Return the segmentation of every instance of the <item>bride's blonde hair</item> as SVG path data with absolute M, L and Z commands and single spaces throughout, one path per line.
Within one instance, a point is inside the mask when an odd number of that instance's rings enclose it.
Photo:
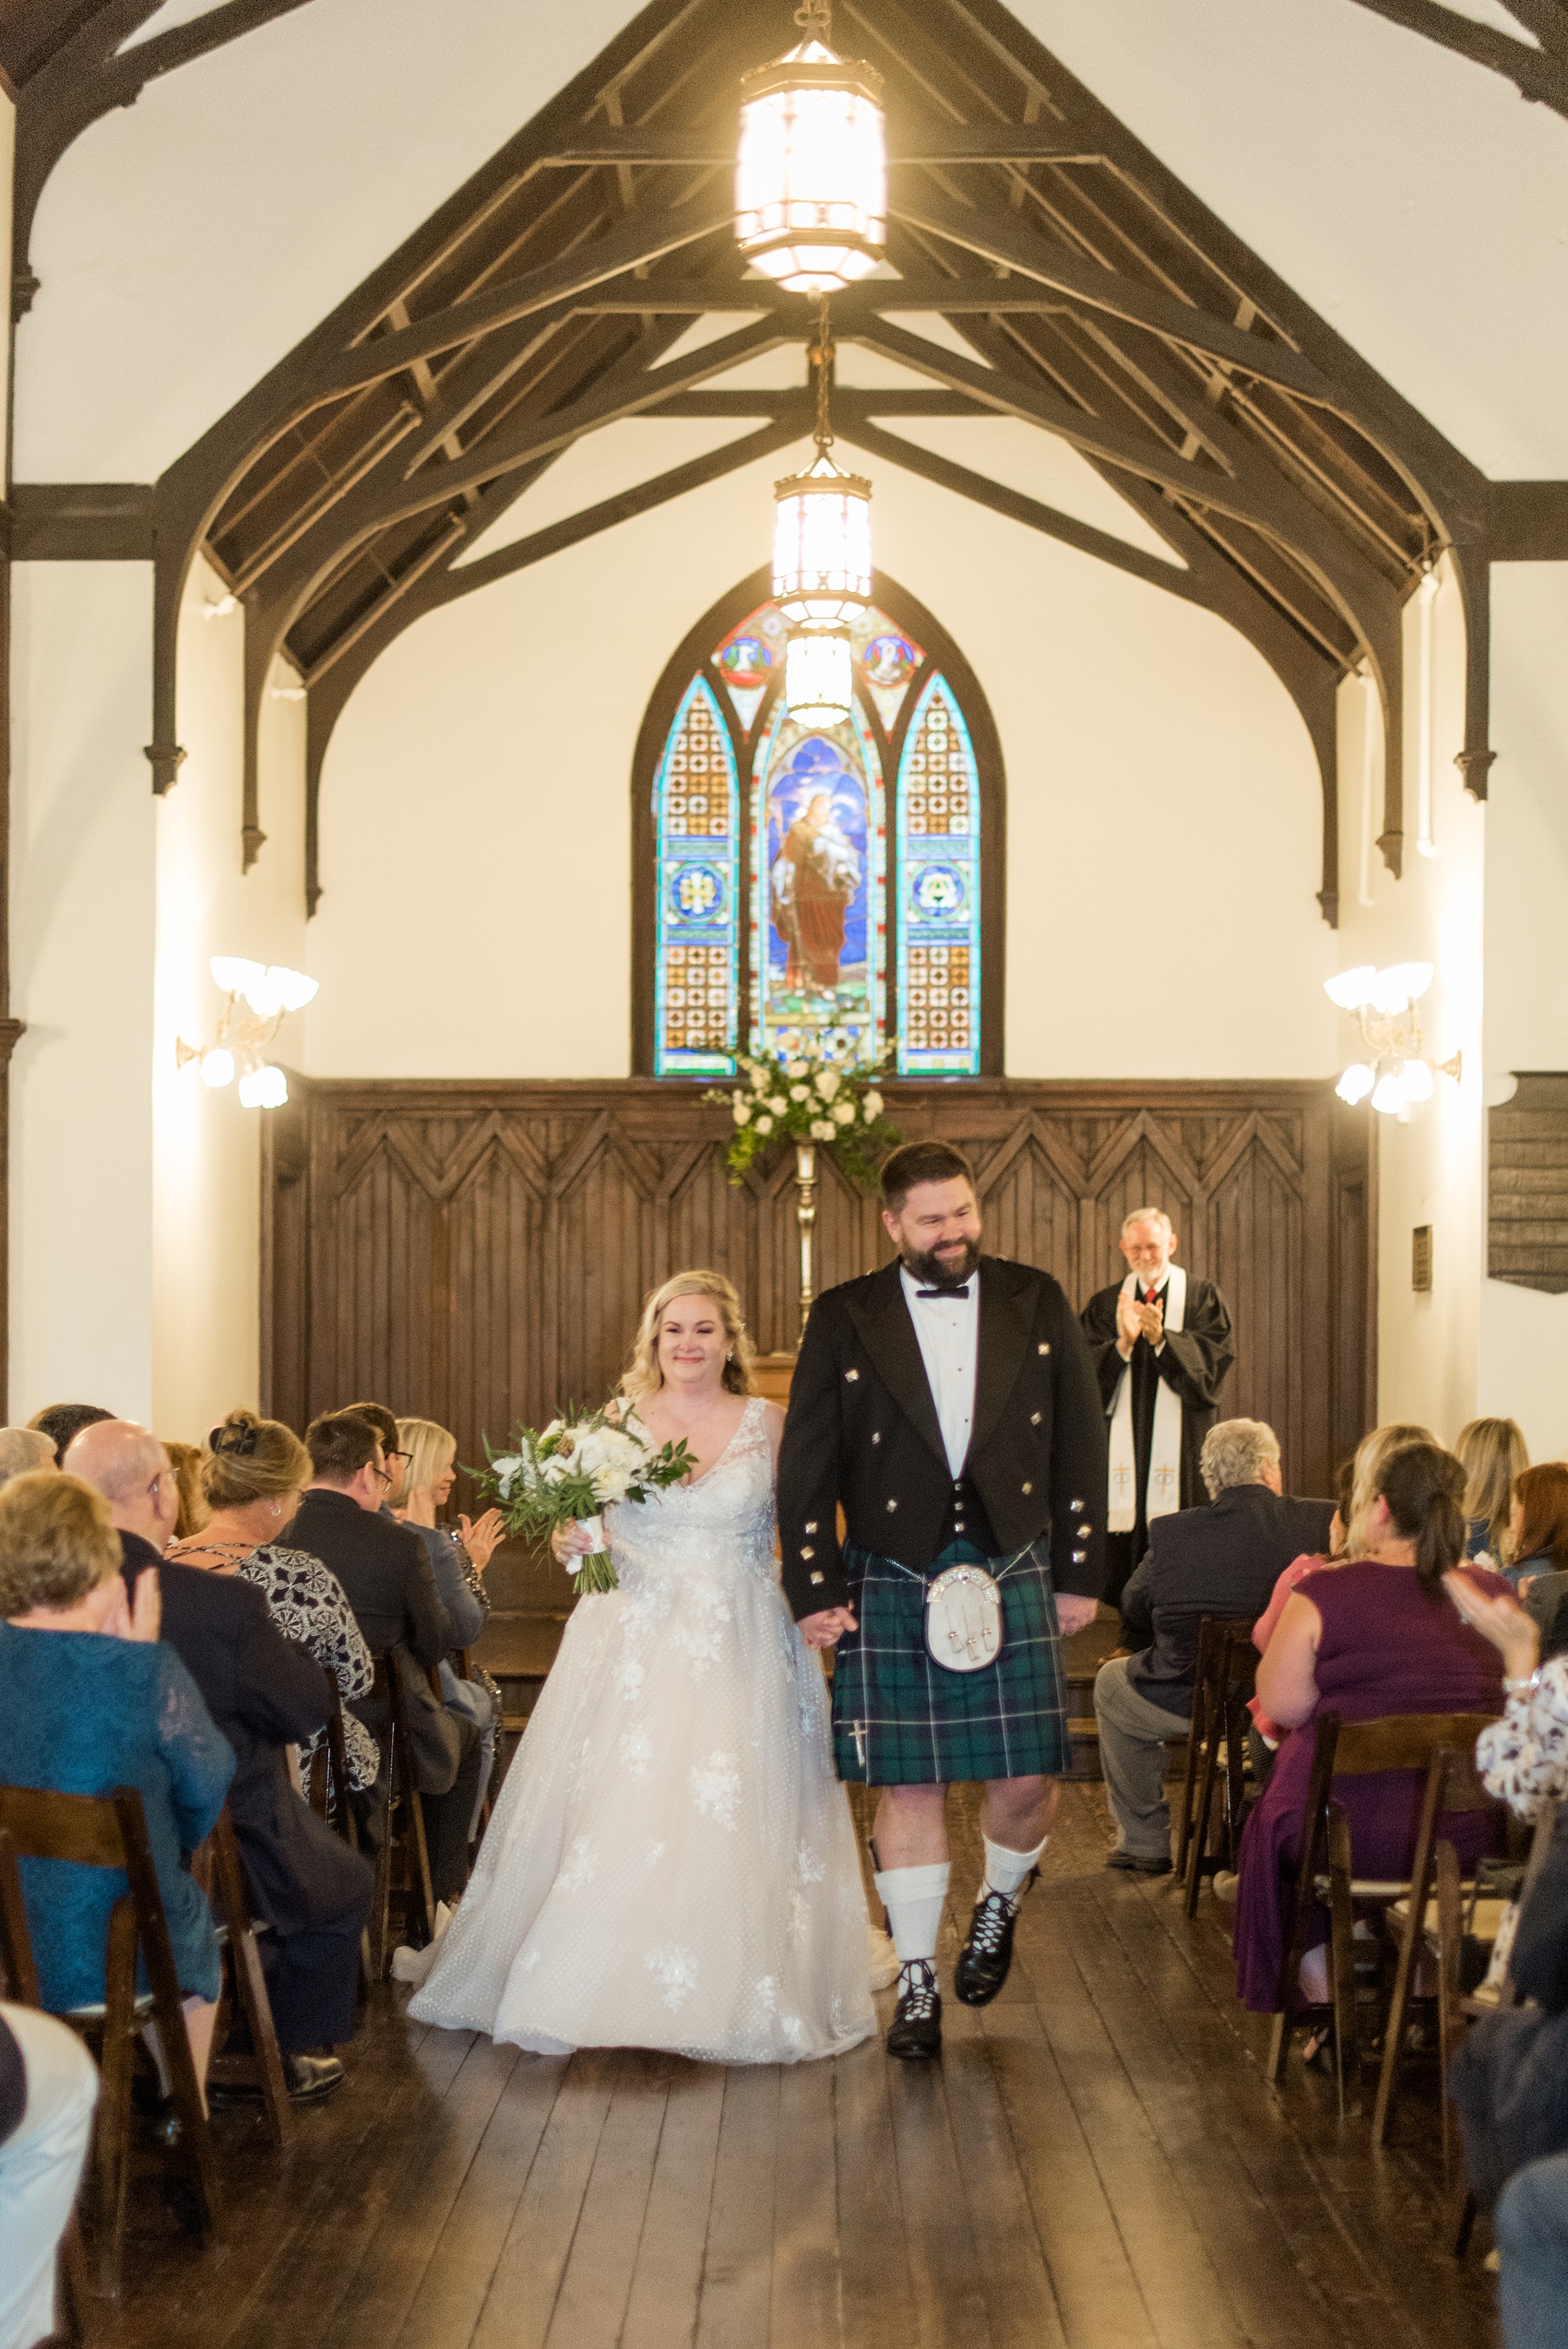
M 659 1390 L 664 1382 L 658 1357 L 659 1332 L 664 1311 L 678 1298 L 698 1296 L 711 1298 L 723 1322 L 730 1358 L 723 1366 L 722 1383 L 730 1393 L 750 1396 L 754 1391 L 752 1376 L 754 1349 L 746 1330 L 738 1292 L 729 1278 L 710 1269 L 692 1269 L 674 1275 L 647 1296 L 631 1358 L 622 1382 L 621 1392 L 633 1405 Z

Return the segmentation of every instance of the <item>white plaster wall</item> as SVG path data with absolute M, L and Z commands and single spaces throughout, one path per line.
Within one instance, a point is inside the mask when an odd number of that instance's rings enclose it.
M 302 885 L 303 713 L 299 704 L 269 699 L 264 706 L 260 819 L 268 837 L 250 875 L 241 871 L 244 613 L 212 613 L 223 591 L 215 575 L 198 562 L 187 588 L 180 626 L 178 737 L 187 753 L 176 788 L 158 803 L 156 959 L 153 1014 L 153 1412 L 160 1434 L 198 1441 L 229 1406 L 257 1402 L 259 1382 L 259 1164 L 265 1112 L 244 1108 L 233 1086 L 215 1091 L 202 1086 L 195 1063 L 176 1067 L 176 1038 L 201 1047 L 212 1042 L 223 998 L 208 972 L 210 955 L 224 952 L 304 967 L 306 949 Z M 286 1022 L 274 1056 L 297 1062 L 303 1050 L 302 1021 Z
M 29 564 L 13 570 L 11 927 L 13 1015 L 28 1024 L 12 1064 L 10 1419 L 19 1421 L 48 1403 L 81 1399 L 143 1419 L 152 1409 L 152 1097 L 156 818 L 144 746 L 150 735 L 151 565 Z
M 1568 706 L 1562 693 L 1563 646 L 1568 645 L 1568 565 L 1495 565 L 1492 574 L 1492 741 L 1498 754 L 1491 773 L 1488 809 L 1485 1062 L 1491 1100 L 1504 1092 L 1511 1072 L 1568 1069 L 1568 991 L 1562 977 L 1562 940 L 1568 898 Z M 1534 1459 L 1568 1457 L 1568 1297 L 1553 1297 L 1485 1278 L 1481 1285 L 1478 1382 L 1479 1408 L 1518 1418 Z
M 1334 940 L 1318 915 L 1320 789 L 1305 731 L 1270 670 L 1224 623 L 882 463 L 874 469 L 878 560 L 950 628 L 980 675 L 1003 735 L 1009 800 L 1007 1068 L 1024 1075 L 1322 1076 L 1332 1067 L 1336 1025 L 1320 983 L 1334 967 Z M 307 1023 L 310 1071 L 340 1075 L 618 1075 L 629 1068 L 630 765 L 640 719 L 661 669 L 688 627 L 767 548 L 773 480 L 794 460 L 781 455 L 422 620 L 371 670 L 340 719 L 325 767 L 321 816 L 323 897 L 309 951 L 323 990 Z M 575 454 L 583 499 L 596 495 L 591 442 Z
M 1463 741 L 1464 624 L 1459 595 L 1451 569 L 1444 564 L 1432 618 L 1432 857 L 1420 855 L 1417 839 L 1420 674 L 1419 608 L 1413 598 L 1405 609 L 1404 878 L 1396 882 L 1373 852 L 1368 906 L 1359 902 L 1357 845 L 1362 829 L 1361 757 L 1364 697 L 1357 680 L 1341 687 L 1341 920 L 1335 967 L 1424 958 L 1436 967 L 1432 988 L 1419 1006 L 1427 1050 L 1441 1060 L 1459 1050 L 1464 1059 L 1460 1082 L 1439 1074 L 1433 1098 L 1398 1120 L 1362 1110 L 1375 1126 L 1379 1171 L 1378 1418 L 1421 1420 L 1447 1441 L 1477 1409 L 1476 1361 L 1484 1240 L 1482 1034 L 1485 813 L 1465 791 L 1453 756 Z M 1433 1286 L 1429 1293 L 1411 1290 L 1411 1230 L 1423 1223 L 1433 1227 Z M 1365 1056 L 1352 1018 L 1336 1014 L 1338 1065 Z M 1376 764 L 1377 830 L 1381 831 L 1381 741 Z

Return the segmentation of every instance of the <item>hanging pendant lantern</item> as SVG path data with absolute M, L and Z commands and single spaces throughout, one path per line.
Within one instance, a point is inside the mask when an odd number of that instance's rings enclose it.
M 871 482 L 863 477 L 842 470 L 830 456 L 829 390 L 834 352 L 826 297 L 821 298 L 818 338 L 809 351 L 816 384 L 815 459 L 805 472 L 777 481 L 772 593 L 785 619 L 795 626 L 827 627 L 846 622 L 872 599 Z
M 852 706 L 852 645 L 847 627 L 795 631 L 787 638 L 784 699 L 792 718 L 802 725 L 832 727 L 849 718 Z
M 760 273 L 789 290 L 815 295 L 838 291 L 873 272 L 884 256 L 886 240 L 886 161 L 882 77 L 868 64 L 838 58 L 827 42 L 832 24 L 827 0 L 804 0 L 794 19 L 807 37 L 787 55 L 743 77 L 736 175 L 735 233 L 742 254 Z

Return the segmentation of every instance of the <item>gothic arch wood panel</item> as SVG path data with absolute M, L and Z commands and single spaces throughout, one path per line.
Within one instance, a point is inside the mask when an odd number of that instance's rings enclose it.
M 598 1399 L 619 1374 L 646 1291 L 674 1268 L 709 1263 L 736 1281 L 760 1349 L 788 1347 L 798 1326 L 799 1256 L 790 1159 L 782 1149 L 731 1187 L 718 1153 L 729 1121 L 689 1086 L 638 1079 L 597 1083 L 322 1083 L 295 1079 L 289 1108 L 269 1117 L 264 1189 L 264 1392 L 269 1406 L 301 1426 L 314 1412 L 368 1394 L 450 1426 L 469 1464 L 518 1416 L 537 1423 L 567 1399 Z M 972 1153 L 992 1247 L 1053 1269 L 1076 1302 L 1121 1272 L 1116 1239 L 1125 1209 L 1151 1198 L 1165 1204 L 1182 1229 L 1183 1262 L 1226 1289 L 1237 1322 L 1240 1358 L 1223 1402 L 1277 1426 L 1295 1488 L 1326 1492 L 1336 1460 L 1369 1422 L 1372 1179 L 1367 1112 L 1344 1110 L 1325 1086 L 1300 1084 L 1111 1085 L 984 1080 L 890 1088 L 893 1114 L 908 1136 L 940 1133 Z M 876 1208 L 826 1165 L 818 1188 L 818 1287 L 870 1268 L 888 1254 Z

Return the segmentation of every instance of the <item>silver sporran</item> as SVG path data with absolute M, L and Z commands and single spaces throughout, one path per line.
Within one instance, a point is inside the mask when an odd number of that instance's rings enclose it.
M 979 1564 L 960 1563 L 944 1571 L 928 1584 L 926 1631 L 928 1649 L 934 1662 L 948 1671 L 966 1672 L 980 1670 L 994 1661 L 1003 1645 L 1002 1594 L 997 1581 Z

